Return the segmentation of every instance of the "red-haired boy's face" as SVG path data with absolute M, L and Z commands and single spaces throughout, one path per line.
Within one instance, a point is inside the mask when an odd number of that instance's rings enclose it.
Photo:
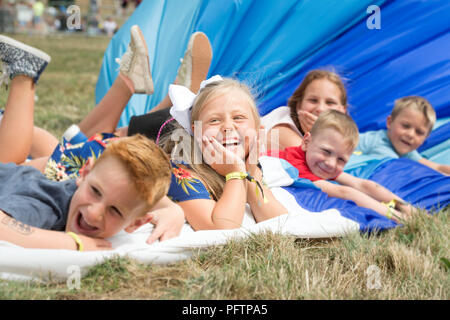
M 88 164 L 77 180 L 78 187 L 73 196 L 70 205 L 68 218 L 66 226 L 66 231 L 70 231 L 86 236 L 100 238 L 109 238 L 123 229 L 134 226 L 136 223 L 140 222 L 140 218 L 147 208 L 147 203 L 138 194 L 124 166 L 119 160 L 114 157 L 108 157 L 100 162 L 93 168 L 91 163 Z

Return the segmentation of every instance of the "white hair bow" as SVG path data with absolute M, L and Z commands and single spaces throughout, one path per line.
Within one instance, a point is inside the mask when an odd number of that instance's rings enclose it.
M 192 92 L 187 88 L 183 86 L 179 85 L 169 85 L 169 96 L 172 102 L 172 106 L 170 110 L 171 115 L 189 134 L 193 136 L 193 133 L 191 127 L 191 111 L 195 98 L 198 96 Z M 204 88 L 207 84 L 215 82 L 222 81 L 223 79 L 221 76 L 217 75 L 201 82 L 199 92 Z

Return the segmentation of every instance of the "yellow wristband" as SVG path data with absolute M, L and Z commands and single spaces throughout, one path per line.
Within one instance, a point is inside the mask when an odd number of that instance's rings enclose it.
M 386 206 L 388 209 L 388 211 L 386 215 L 387 218 L 392 219 L 394 211 L 396 204 L 396 200 L 394 199 L 388 202 L 382 202 L 382 204 Z
M 386 203 L 382 203 L 384 204 L 388 207 L 391 208 L 395 208 L 397 201 L 394 199 L 392 199 L 392 200 Z
M 246 179 L 252 182 L 256 183 L 256 189 L 255 191 L 258 198 L 259 198 L 259 188 L 261 191 L 264 203 L 268 203 L 268 200 L 264 194 L 263 188 L 262 188 L 261 184 L 250 175 L 248 173 L 242 172 L 230 172 L 232 173 L 228 173 L 225 177 L 226 181 L 233 179 L 245 180 Z M 259 205 L 259 200 L 258 203 Z
M 388 219 L 392 219 L 393 215 L 393 208 L 389 207 L 388 206 L 388 211 L 386 215 L 386 216 Z
M 78 235 L 72 232 L 67 232 L 67 236 L 68 235 L 76 242 L 77 246 L 77 250 L 81 252 L 82 251 L 84 250 L 84 247 L 82 242 Z
M 230 172 L 232 173 L 228 173 L 225 177 L 226 181 L 228 181 L 232 179 L 236 179 L 243 180 L 247 178 L 248 174 L 244 172 Z

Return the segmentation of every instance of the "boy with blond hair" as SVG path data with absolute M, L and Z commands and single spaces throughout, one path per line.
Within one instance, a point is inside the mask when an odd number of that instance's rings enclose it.
M 289 147 L 282 151 L 269 152 L 269 155 L 277 156 L 287 161 L 299 170 L 299 177 L 307 179 L 330 196 L 353 201 L 358 205 L 371 209 L 391 219 L 398 221 L 409 217 L 410 209 L 400 198 L 385 188 L 373 181 L 357 178 L 342 171 L 358 142 L 358 129 L 351 117 L 336 110 L 327 110 L 320 115 L 309 132 L 305 134 L 302 144 L 297 147 Z M 394 200 L 395 208 L 386 204 Z M 337 182 L 332 184 L 329 180 Z
M 412 160 L 417 161 L 445 175 L 450 175 L 450 166 L 433 162 L 422 157 L 416 149 L 422 145 L 431 132 L 436 120 L 436 114 L 431 104 L 425 98 L 418 96 L 408 96 L 396 100 L 391 114 L 387 119 L 387 130 L 370 131 L 360 135 L 360 141 L 356 149 L 355 156 L 362 154 L 376 159 L 389 158 L 408 158 Z
M 62 182 L 50 181 L 38 170 L 29 166 L 18 166 L 12 163 L 0 164 L 0 240 L 8 241 L 24 247 L 33 248 L 73 249 L 80 251 L 87 250 L 103 250 L 111 248 L 110 241 L 104 240 L 123 230 L 132 232 L 142 225 L 152 220 L 156 211 L 170 208 L 163 213 L 173 213 L 163 218 L 177 220 L 173 215 L 181 215 L 184 223 L 184 217 L 181 210 L 177 211 L 177 205 L 171 202 L 166 196 L 171 180 L 171 166 L 167 155 L 152 141 L 140 134 L 112 142 L 95 162 L 90 158 L 76 180 L 71 179 Z

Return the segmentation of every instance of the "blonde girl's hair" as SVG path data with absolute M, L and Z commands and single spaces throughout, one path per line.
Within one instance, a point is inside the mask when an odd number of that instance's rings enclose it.
M 329 109 L 321 113 L 311 129 L 310 133 L 312 138 L 321 132 L 326 129 L 331 129 L 341 134 L 341 135 L 346 141 L 348 146 L 353 150 L 355 149 L 358 143 L 359 139 L 359 131 L 356 124 L 352 118 L 348 115 L 333 109 Z
M 215 200 L 218 201 L 222 194 L 225 183 L 225 178 L 218 173 L 202 160 L 200 151 L 193 137 L 189 134 L 176 122 L 171 131 L 162 136 L 160 144 L 165 152 L 172 155 L 172 159 L 176 158 L 187 164 L 205 184 Z M 211 100 L 220 95 L 238 93 L 242 95 L 248 102 L 251 107 L 252 114 L 255 120 L 255 130 L 259 129 L 260 118 L 253 95 L 248 86 L 236 80 L 229 78 L 225 78 L 222 80 L 210 83 L 200 90 L 194 101 L 191 113 L 191 125 L 199 119 L 200 114 Z M 172 138 L 176 132 L 181 133 L 178 137 L 178 141 L 174 141 Z
M 347 92 L 343 82 L 340 76 L 335 72 L 327 70 L 317 69 L 309 72 L 308 73 L 300 84 L 289 99 L 288 102 L 288 106 L 290 109 L 290 115 L 296 126 L 302 134 L 305 134 L 302 129 L 300 123 L 298 119 L 297 110 L 297 104 L 303 100 L 306 89 L 314 80 L 318 80 L 325 79 L 329 81 L 337 86 L 341 94 L 341 98 L 340 102 L 344 107 L 347 113 Z
M 120 161 L 125 167 L 130 178 L 140 197 L 147 201 L 148 207 L 152 206 L 167 194 L 171 181 L 171 165 L 167 154 L 151 140 L 140 134 L 122 138 L 108 144 L 101 156 L 94 162 L 94 167 L 108 157 L 114 157 Z
M 430 133 L 436 121 L 436 113 L 430 102 L 426 99 L 422 97 L 418 96 L 408 96 L 395 100 L 394 108 L 390 114 L 393 121 L 403 110 L 408 109 L 412 109 L 421 112 L 425 118 L 429 129 L 429 133 Z

